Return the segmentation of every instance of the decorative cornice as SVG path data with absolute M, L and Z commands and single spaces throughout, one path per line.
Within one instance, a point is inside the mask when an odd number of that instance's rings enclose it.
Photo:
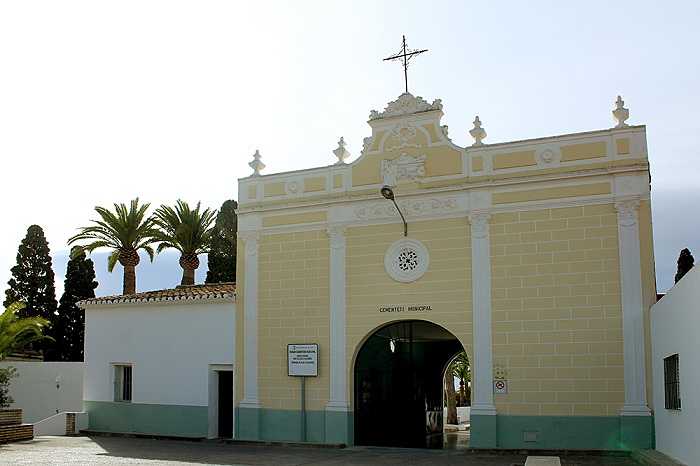
M 369 117 L 370 121 L 379 119 L 406 115 L 435 110 L 442 110 L 442 104 L 440 99 L 435 99 L 431 105 L 421 97 L 413 95 L 409 93 L 402 93 L 395 101 L 389 102 L 383 112 L 372 110 Z

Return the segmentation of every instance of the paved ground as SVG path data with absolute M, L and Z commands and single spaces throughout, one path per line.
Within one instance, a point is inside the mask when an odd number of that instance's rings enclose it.
M 35 440 L 0 446 L 0 465 L 119 465 L 125 464 L 162 465 L 205 464 L 238 465 L 270 465 L 280 466 L 303 465 L 363 465 L 368 464 L 391 465 L 524 465 L 525 455 L 503 454 L 492 455 L 472 453 L 464 450 L 430 450 L 357 447 L 345 449 L 332 449 L 307 447 L 239 445 L 210 442 L 193 442 L 113 437 L 42 437 Z M 587 466 L 598 465 L 631 466 L 637 464 L 628 458 L 595 456 L 585 457 L 564 457 L 562 464 L 568 466 Z

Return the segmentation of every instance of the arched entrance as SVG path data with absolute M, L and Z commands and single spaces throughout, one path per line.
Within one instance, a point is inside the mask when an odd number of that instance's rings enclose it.
M 441 448 L 443 443 L 443 377 L 447 365 L 457 353 L 463 351 L 462 345 L 454 335 L 439 325 L 427 321 L 410 320 L 392 323 L 382 327 L 369 336 L 358 352 L 354 369 L 354 436 L 356 445 L 369 445 L 426 448 Z

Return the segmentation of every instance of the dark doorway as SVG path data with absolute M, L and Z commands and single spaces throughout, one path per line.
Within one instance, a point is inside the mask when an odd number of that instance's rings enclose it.
M 356 445 L 368 445 L 425 448 L 443 448 L 443 385 L 445 368 L 452 358 L 464 349 L 456 337 L 440 326 L 430 322 L 414 320 L 390 324 L 374 332 L 363 345 L 358 354 L 355 364 L 355 399 L 354 432 Z
M 233 371 L 218 371 L 218 437 L 223 438 L 233 438 Z

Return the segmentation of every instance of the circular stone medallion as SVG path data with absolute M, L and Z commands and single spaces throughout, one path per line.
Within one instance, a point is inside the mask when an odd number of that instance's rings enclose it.
M 429 263 L 429 257 L 427 249 L 421 242 L 413 239 L 403 238 L 391 244 L 386 253 L 384 262 L 386 270 L 390 277 L 397 281 L 406 283 L 415 281 L 422 277 L 427 270 Z

